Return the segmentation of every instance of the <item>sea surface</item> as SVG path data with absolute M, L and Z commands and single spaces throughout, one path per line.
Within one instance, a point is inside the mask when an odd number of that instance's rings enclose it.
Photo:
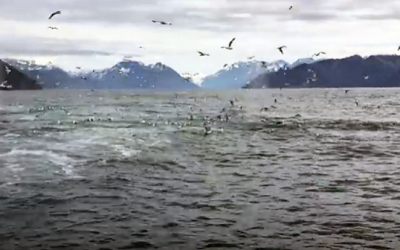
M 130 249 L 252 249 L 256 250 L 277 249 L 399 249 L 400 221 L 400 89 L 353 89 L 346 93 L 341 89 L 265 89 L 212 92 L 206 91 L 174 93 L 122 91 L 18 91 L 0 92 L 0 249 L 36 250 L 51 249 L 83 250 Z M 213 129 L 205 135 L 204 122 Z

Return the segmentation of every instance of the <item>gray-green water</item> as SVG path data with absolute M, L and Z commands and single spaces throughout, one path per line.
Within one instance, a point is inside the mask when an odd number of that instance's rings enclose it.
M 306 90 L 263 90 L 177 93 L 78 91 L 0 92 L 0 249 L 226 249 L 397 249 L 400 232 L 400 171 L 399 167 L 400 137 L 400 89 L 355 89 L 345 94 L 343 90 L 310 89 Z M 204 119 L 207 115 L 211 120 L 212 133 L 204 137 Z M 225 117 L 226 112 L 230 121 L 221 121 L 217 116 Z M 229 101 L 236 98 L 237 102 L 231 108 Z M 259 112 L 263 106 L 269 107 L 269 111 Z

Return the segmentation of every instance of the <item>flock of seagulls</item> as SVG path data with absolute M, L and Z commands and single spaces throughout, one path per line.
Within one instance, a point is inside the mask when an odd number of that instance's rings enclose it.
M 236 39 L 237 38 L 233 38 L 229 41 L 228 46 L 221 46 L 222 49 L 231 50 L 233 50 L 233 46 L 232 48 L 233 43 Z M 153 23 L 157 23 L 161 25 L 172 25 L 172 23 L 159 20 L 152 20 Z M 282 45 L 277 48 L 277 49 L 283 56 L 284 52 L 284 48 L 285 49 L 288 47 L 286 45 Z M 209 57 L 210 55 L 211 54 L 205 52 L 199 51 L 197 51 L 200 57 Z M 52 19 L 54 16 L 62 14 L 61 13 L 61 11 L 56 11 L 52 13 L 51 13 L 48 19 Z M 264 61 L 260 61 L 261 67 L 266 68 L 268 64 Z M 313 57 L 316 56 L 316 57 L 322 54 L 327 54 L 324 52 L 318 52 L 313 55 Z M 58 28 L 53 26 L 49 26 L 48 28 L 54 30 L 58 30 Z M 187 80 L 191 80 L 193 76 L 189 76 L 184 78 Z M 254 58 L 254 56 L 249 56 L 248 59 L 250 60 Z M 223 68 L 227 67 L 228 65 L 229 64 L 224 64 Z M 292 10 L 293 6 L 289 6 L 289 10 Z M 139 48 L 143 49 L 145 48 L 141 46 Z
M 231 50 L 233 50 L 233 46 L 232 48 L 233 43 L 236 39 L 237 38 L 233 38 L 229 41 L 228 46 L 221 46 L 222 49 Z M 157 23 L 161 25 L 172 25 L 172 23 L 158 20 L 152 20 L 153 23 Z M 58 10 L 50 14 L 51 15 L 47 18 L 50 20 L 57 15 L 61 15 L 61 11 Z M 287 48 L 286 44 L 281 46 L 277 47 L 277 49 L 283 56 L 284 54 L 284 49 L 288 49 Z M 201 51 L 197 51 L 200 57 L 209 57 L 210 55 L 211 54 L 207 53 Z M 307 84 L 311 81 L 316 81 L 317 79 L 316 75 L 317 74 L 313 73 L 312 77 L 311 77 L 307 79 Z M 322 51 L 319 52 L 314 54 L 313 53 L 312 57 L 317 57 L 323 54 L 325 55 L 326 53 Z M 267 63 L 264 61 L 260 61 L 261 67 L 266 68 L 267 68 Z M 191 77 L 188 73 L 187 77 L 183 77 L 187 80 L 193 79 L 191 78 L 197 74 L 192 75 Z M 54 30 L 58 30 L 58 28 L 54 26 L 49 26 L 48 29 Z M 253 59 L 255 56 L 250 56 L 246 58 L 250 59 L 249 60 Z M 289 10 L 293 10 L 293 6 L 289 6 Z M 224 68 L 228 66 L 228 64 L 224 64 L 223 67 Z M 138 48 L 145 49 L 142 45 Z M 400 50 L 400 46 L 399 45 L 398 50 Z
M 227 122 L 232 118 L 228 114 L 227 108 L 223 108 L 221 112 L 226 114 L 222 115 L 212 118 L 204 117 L 204 136 L 209 135 L 212 131 L 211 126 L 213 122 L 218 121 L 222 121 Z M 235 103 L 239 101 L 235 97 L 235 100 L 229 100 L 230 105 L 230 109 L 234 109 L 238 107 L 239 112 L 243 107 L 241 106 L 236 106 Z M 233 38 L 229 41 L 228 46 L 221 46 L 222 49 L 233 50 L 232 44 L 237 38 Z M 158 23 L 162 25 L 172 25 L 172 23 L 162 21 L 152 20 L 153 23 Z M 283 50 L 287 48 L 286 44 L 281 46 L 276 49 L 283 55 L 285 51 Z M 56 11 L 50 14 L 48 19 L 52 19 L 55 16 L 61 14 L 61 11 Z M 311 77 L 307 79 L 307 82 L 312 81 L 316 81 L 316 75 L 313 71 Z M 210 54 L 201 51 L 197 51 L 201 57 L 210 56 Z M 322 51 L 311 55 L 313 56 L 319 56 L 326 53 Z M 260 112 L 268 111 L 270 109 L 267 107 L 262 107 Z M 187 119 L 191 121 L 194 119 L 192 114 L 190 113 Z M 266 67 L 266 61 L 260 61 L 262 67 Z M 91 122 L 95 121 L 94 117 L 86 120 L 87 122 Z M 48 28 L 53 30 L 57 30 L 57 27 L 49 26 Z M 7 75 L 11 70 L 6 66 Z M 249 56 L 248 59 L 251 60 L 256 56 Z M 112 117 L 108 117 L 107 120 L 112 121 Z M 72 124 L 77 124 L 78 122 L 74 120 Z M 183 75 L 191 75 L 188 73 L 183 73 Z M 290 10 L 294 7 L 290 6 L 289 9 Z M 140 46 L 141 49 L 144 49 L 144 47 Z M 225 64 L 224 67 L 228 66 L 228 64 Z M 277 103 L 277 101 L 275 98 L 274 102 Z M 271 106 L 272 109 L 277 107 Z M 348 93 L 347 89 L 344 93 Z M 358 107 L 358 103 L 356 100 L 356 104 Z M 75 68 L 80 69 L 80 66 Z M 182 127 L 182 124 L 177 124 Z M 5 83 L 3 82 L 0 86 L 1 86 Z M 400 51 L 400 45 L 398 49 Z M 190 111 L 193 111 L 192 107 Z M 197 72 L 194 76 L 198 74 Z M 60 120 L 58 123 L 60 124 Z

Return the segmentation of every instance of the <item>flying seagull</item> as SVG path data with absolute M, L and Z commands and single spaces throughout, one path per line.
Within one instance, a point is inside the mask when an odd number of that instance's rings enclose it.
M 6 73 L 9 74 L 10 74 L 11 70 L 10 68 L 5 65 Z
M 228 47 L 222 46 L 221 48 L 227 49 L 228 50 L 232 50 L 233 48 L 231 46 L 235 40 L 237 38 L 233 38 L 229 43 Z
M 325 52 L 321 51 L 321 52 L 316 53 L 312 56 L 314 57 L 315 55 L 317 57 L 322 54 L 327 54 Z
M 398 48 L 398 52 L 400 49 L 400 45 Z
M 284 45 L 282 46 L 281 46 L 277 48 L 283 56 L 284 52 L 283 54 L 283 48 L 288 48 Z
M 264 68 L 268 67 L 267 66 L 265 61 L 261 61 L 262 67 Z
M 53 13 L 49 16 L 50 17 L 47 19 L 52 19 L 52 17 L 58 14 L 61 14 L 61 11 L 57 11 Z
M 163 21 L 160 21 L 152 20 L 153 23 L 160 23 L 162 25 L 172 25 L 172 23 L 168 23 Z
M 57 29 L 59 28 L 50 26 L 47 28 L 54 30 L 59 30 Z
M 198 52 L 200 55 L 201 56 L 211 56 L 209 54 L 198 51 Z
M 292 8 L 292 6 L 290 6 L 289 9 L 290 11 Z

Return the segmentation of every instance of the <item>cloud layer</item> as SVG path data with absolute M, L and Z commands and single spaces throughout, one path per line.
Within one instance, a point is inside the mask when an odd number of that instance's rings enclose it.
M 137 0 L 133 1 L 121 0 L 40 0 L 34 1 L 14 0 L 2 2 L 2 14 L 0 18 L 0 54 L 5 57 L 20 56 L 54 57 L 62 64 L 72 68 L 73 60 L 63 62 L 62 58 L 80 57 L 103 56 L 99 61 L 116 60 L 109 55 L 132 55 L 134 59 L 150 62 L 161 61 L 181 71 L 199 71 L 210 73 L 219 69 L 224 63 L 242 60 L 251 55 L 255 55 L 261 59 L 268 61 L 279 59 L 294 60 L 300 57 L 309 57 L 314 51 L 325 50 L 331 58 L 355 54 L 395 53 L 400 37 L 395 27 L 396 21 L 400 16 L 400 1 L 385 0 L 384 4 L 375 0 L 338 0 L 332 1 L 310 0 L 165 0 Z M 233 51 L 224 51 L 219 47 L 226 46 L 231 37 L 236 37 Z M 283 58 L 275 48 L 283 44 L 288 46 L 287 54 Z M 174 23 L 171 27 L 152 23 L 151 20 L 161 20 Z M 211 58 L 200 58 L 196 55 L 198 50 L 211 53 Z M 49 14 L 59 9 L 63 13 L 48 21 Z M 57 26 L 60 30 L 49 30 L 47 26 Z M 294 7 L 289 11 L 289 5 Z

